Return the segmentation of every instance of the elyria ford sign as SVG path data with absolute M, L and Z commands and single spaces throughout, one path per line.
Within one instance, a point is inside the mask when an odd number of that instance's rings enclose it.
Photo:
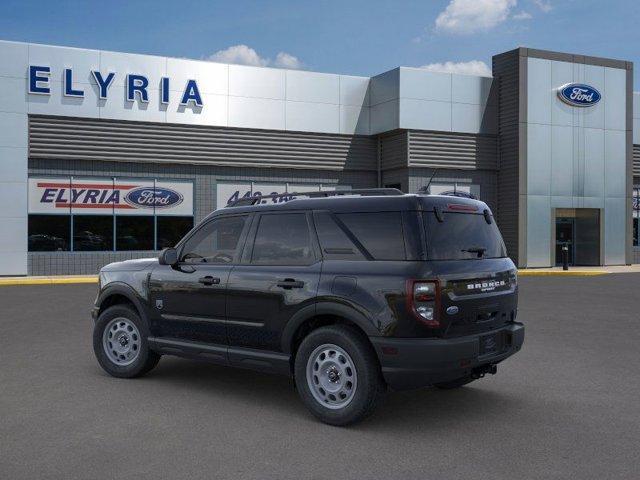
M 596 104 L 601 100 L 601 95 L 598 90 L 586 84 L 570 83 L 571 84 L 566 84 L 558 88 L 557 93 L 559 98 L 564 102 L 572 106 L 583 107 L 588 107 Z
M 144 75 L 128 73 L 125 80 L 125 97 L 128 102 L 133 102 L 137 100 L 143 103 L 149 103 L 149 91 L 158 91 L 160 104 L 170 104 L 170 78 L 161 77 L 159 85 L 150 85 L 148 78 Z M 51 95 L 51 87 L 50 78 L 52 73 L 50 66 L 29 65 L 28 90 L 29 94 Z M 187 106 L 191 104 L 197 107 L 203 107 L 202 98 L 196 80 L 186 80 L 185 85 L 181 86 L 180 105 Z M 74 83 L 74 70 L 70 68 L 64 68 L 62 79 L 63 96 L 67 97 L 84 98 L 86 92 Z M 116 76 L 115 72 L 103 73 L 99 71 L 90 71 L 98 88 L 98 98 L 105 101 L 108 97 L 110 89 Z
M 67 177 L 30 177 L 29 182 L 29 213 L 40 214 L 72 214 L 80 215 L 95 214 L 102 215 L 114 212 L 118 215 L 155 215 L 193 215 L 193 182 L 175 181 L 128 181 L 124 179 L 105 178 L 79 179 Z

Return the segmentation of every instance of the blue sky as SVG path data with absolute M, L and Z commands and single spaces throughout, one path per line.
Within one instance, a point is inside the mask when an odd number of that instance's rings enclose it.
M 640 11 L 635 0 L 528 0 L 316 1 L 163 1 L 27 1 L 3 0 L 0 5 L 0 38 L 12 40 L 202 59 L 209 58 L 240 63 L 280 66 L 346 74 L 373 75 L 400 65 L 485 73 L 493 54 L 521 46 L 624 59 L 636 62 L 635 90 L 640 90 Z

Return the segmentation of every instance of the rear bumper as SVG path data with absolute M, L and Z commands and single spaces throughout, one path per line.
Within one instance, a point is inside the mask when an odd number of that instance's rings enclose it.
M 370 337 L 380 361 L 383 375 L 388 385 L 395 390 L 401 390 L 425 386 L 457 379 L 470 374 L 476 368 L 492 364 L 497 364 L 520 350 L 524 341 L 524 324 L 512 323 L 505 327 L 478 335 L 474 335 L 450 339 L 432 338 L 427 339 L 405 338 Z M 502 344 L 496 352 L 481 354 L 481 337 L 498 333 Z

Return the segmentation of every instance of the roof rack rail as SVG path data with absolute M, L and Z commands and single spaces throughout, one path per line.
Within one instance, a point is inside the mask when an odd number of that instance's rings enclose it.
M 323 191 L 301 192 L 290 192 L 282 194 L 263 195 L 243 198 L 239 199 L 228 204 L 226 207 L 249 206 L 259 204 L 264 200 L 272 199 L 274 200 L 282 198 L 304 196 L 310 198 L 320 198 L 336 196 L 348 196 L 352 195 L 371 196 L 393 196 L 404 195 L 403 191 L 393 188 L 373 188 L 371 189 L 359 189 L 345 190 Z

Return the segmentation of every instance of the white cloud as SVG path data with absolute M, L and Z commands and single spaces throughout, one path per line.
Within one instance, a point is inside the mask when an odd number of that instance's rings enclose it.
M 256 51 L 246 45 L 241 44 L 239 45 L 231 46 L 226 49 L 217 51 L 206 59 L 222 63 L 229 63 L 256 66 L 266 66 L 268 63 L 268 59 L 261 58 Z
M 533 2 L 539 9 L 545 13 L 547 13 L 553 9 L 553 7 L 549 1 L 541 0 L 533 0 Z
M 485 62 L 477 60 L 472 60 L 467 62 L 453 62 L 449 61 L 442 63 L 433 63 L 422 66 L 423 69 L 434 72 L 449 73 L 485 76 L 493 76 L 490 67 Z
M 515 20 L 527 20 L 532 18 L 532 15 L 529 13 L 525 11 L 521 11 L 521 12 L 515 14 L 511 17 Z
M 299 69 L 303 67 L 302 62 L 297 57 L 285 52 L 279 52 L 274 60 L 266 57 L 261 57 L 252 47 L 242 44 L 231 46 L 226 49 L 217 51 L 205 59 L 208 60 L 223 63 L 228 63 L 263 67 L 268 66 L 272 66 L 280 68 L 295 69 Z
M 279 52 L 276 57 L 275 61 L 273 65 L 280 68 L 293 69 L 301 69 L 303 66 L 302 62 L 296 57 L 292 55 L 285 52 Z
M 441 12 L 436 19 L 435 26 L 436 30 L 440 32 L 459 34 L 468 34 L 480 31 L 487 31 L 508 19 L 511 10 L 516 6 L 517 0 L 451 0 L 444 11 Z

